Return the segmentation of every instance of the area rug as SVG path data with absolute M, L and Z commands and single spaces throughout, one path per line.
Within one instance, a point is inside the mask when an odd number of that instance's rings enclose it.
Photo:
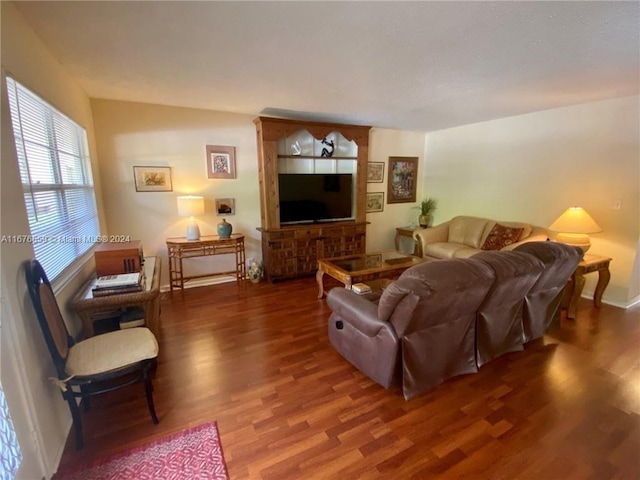
M 60 478 L 67 480 L 185 480 L 229 480 L 223 455 L 216 422 L 211 422 L 173 434 L 153 442 L 85 465 L 68 473 L 61 472 Z

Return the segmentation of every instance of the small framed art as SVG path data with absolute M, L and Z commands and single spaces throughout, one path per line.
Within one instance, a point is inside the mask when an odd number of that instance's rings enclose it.
M 367 183 L 382 183 L 384 180 L 384 162 L 368 162 L 367 167 Z
M 235 152 L 235 147 L 227 146 L 222 146 L 206 145 L 207 165 L 207 172 L 208 178 L 235 179 L 236 177 Z
M 235 198 L 220 198 L 215 200 L 216 211 L 218 216 L 229 216 L 235 214 Z
M 418 157 L 389 157 L 389 161 L 387 185 L 387 203 L 411 203 L 416 202 L 416 200 Z
M 173 190 L 172 186 L 171 167 L 147 166 L 133 166 L 135 186 L 137 192 L 169 192 Z
M 382 212 L 384 207 L 384 192 L 368 192 L 366 195 L 366 213 Z

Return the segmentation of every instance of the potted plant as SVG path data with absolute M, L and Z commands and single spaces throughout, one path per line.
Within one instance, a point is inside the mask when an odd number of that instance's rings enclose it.
M 432 219 L 432 215 L 436 208 L 437 201 L 434 199 L 429 197 L 421 201 L 420 205 L 416 206 L 415 208 L 420 210 L 419 221 L 419 225 L 423 228 L 427 228 Z

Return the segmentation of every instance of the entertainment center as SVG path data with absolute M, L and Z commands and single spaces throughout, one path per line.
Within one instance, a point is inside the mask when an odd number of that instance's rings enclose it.
M 262 252 L 267 281 L 272 281 L 315 274 L 318 259 L 364 253 L 366 246 L 366 174 L 368 155 L 369 126 L 363 126 L 301 121 L 264 117 L 254 119 L 257 134 L 261 215 Z

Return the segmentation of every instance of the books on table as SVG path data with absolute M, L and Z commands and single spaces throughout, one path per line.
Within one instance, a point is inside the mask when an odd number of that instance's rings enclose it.
M 364 283 L 357 283 L 352 285 L 351 290 L 355 293 L 360 294 L 364 294 L 371 293 L 372 291 L 371 287 L 368 285 Z
M 142 280 L 143 278 L 142 272 L 104 276 L 98 278 L 92 290 L 93 295 L 94 297 L 138 292 L 143 290 Z

